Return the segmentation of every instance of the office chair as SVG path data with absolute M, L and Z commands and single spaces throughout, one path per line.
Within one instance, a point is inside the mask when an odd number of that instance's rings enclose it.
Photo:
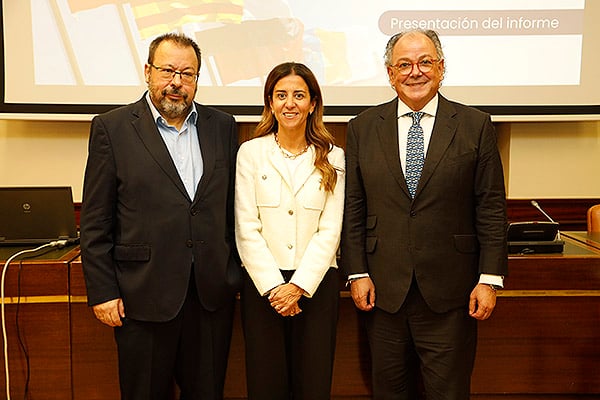
M 587 229 L 588 233 L 596 232 L 600 232 L 600 204 L 597 204 L 590 207 L 587 212 Z

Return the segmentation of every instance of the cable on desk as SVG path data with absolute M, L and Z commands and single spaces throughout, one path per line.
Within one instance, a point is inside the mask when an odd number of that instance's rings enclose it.
M 6 400 L 11 400 L 10 393 L 10 379 L 8 353 L 8 343 L 6 329 L 5 302 L 5 275 L 11 262 L 18 257 L 25 254 L 34 253 L 45 248 L 50 248 L 54 247 L 61 248 L 69 243 L 65 240 L 56 240 L 32 249 L 28 249 L 20 251 L 10 256 L 3 266 L 0 284 L 1 316 L 2 329 L 2 333 L 4 353 L 5 380 L 6 386 Z
M 17 336 L 18 341 L 21 349 L 25 357 L 26 367 L 26 376 L 23 395 L 23 400 L 28 398 L 30 378 L 31 378 L 31 371 L 29 353 L 26 345 L 22 336 L 20 327 L 19 323 L 21 304 L 21 280 L 23 264 L 23 258 L 19 262 L 18 274 L 17 289 L 17 300 L 15 316 L 15 324 Z

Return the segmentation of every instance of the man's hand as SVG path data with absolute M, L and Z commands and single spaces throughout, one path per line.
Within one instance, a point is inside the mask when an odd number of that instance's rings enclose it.
M 373 282 L 370 277 L 363 277 L 351 281 L 350 286 L 350 290 L 352 298 L 357 308 L 363 311 L 370 311 L 374 308 L 375 304 L 375 287 Z
M 97 319 L 108 326 L 113 327 L 122 326 L 121 318 L 125 318 L 125 314 L 123 302 L 121 298 L 117 298 L 100 304 L 94 305 L 92 309 Z
M 469 312 L 470 316 L 478 320 L 485 320 L 491 316 L 496 304 L 496 291 L 486 284 L 477 284 L 471 293 L 469 305 Z

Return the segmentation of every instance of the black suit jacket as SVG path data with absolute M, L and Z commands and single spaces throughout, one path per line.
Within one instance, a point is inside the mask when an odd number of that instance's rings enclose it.
M 94 305 L 120 297 L 124 299 L 126 317 L 148 321 L 168 321 L 176 315 L 185 300 L 193 263 L 195 280 L 201 302 L 209 310 L 215 310 L 232 300 L 242 280 L 234 245 L 233 198 L 237 141 L 237 126 L 232 116 L 196 103 L 198 113 L 197 128 L 204 169 L 194 200 L 190 198 L 160 135 L 145 97 L 136 102 L 96 117 L 92 121 L 84 186 L 81 219 L 81 252 L 89 304 Z
M 476 284 L 480 273 L 507 275 L 506 212 L 503 173 L 493 126 L 488 115 L 469 107 L 449 101 L 440 95 L 437 113 L 422 173 L 414 200 L 410 197 L 400 163 L 397 124 L 397 99 L 367 110 L 349 122 L 346 147 L 347 167 L 345 215 L 341 249 L 342 265 L 347 275 L 368 272 L 373 280 L 376 288 L 376 306 L 389 312 L 396 312 L 404 301 L 414 274 L 426 302 L 435 312 L 442 312 L 468 304 L 469 295 Z

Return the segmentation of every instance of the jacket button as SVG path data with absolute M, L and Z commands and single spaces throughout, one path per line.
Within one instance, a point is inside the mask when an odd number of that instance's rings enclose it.
M 293 210 L 289 210 L 288 213 L 289 215 L 293 215 L 294 213 L 294 211 Z
M 293 247 L 293 245 L 292 244 L 288 244 L 287 247 L 287 248 L 291 250 Z
M 416 211 L 412 210 L 411 212 L 410 210 L 410 216 L 412 217 L 416 217 L 417 214 Z
M 186 246 L 189 248 L 193 247 L 193 243 L 192 240 L 187 240 L 186 242 Z
M 266 175 L 262 175 L 261 179 L 262 177 L 262 180 L 266 180 L 267 178 L 267 176 Z
M 197 210 L 193 209 L 191 211 L 191 215 L 193 216 L 197 215 Z

